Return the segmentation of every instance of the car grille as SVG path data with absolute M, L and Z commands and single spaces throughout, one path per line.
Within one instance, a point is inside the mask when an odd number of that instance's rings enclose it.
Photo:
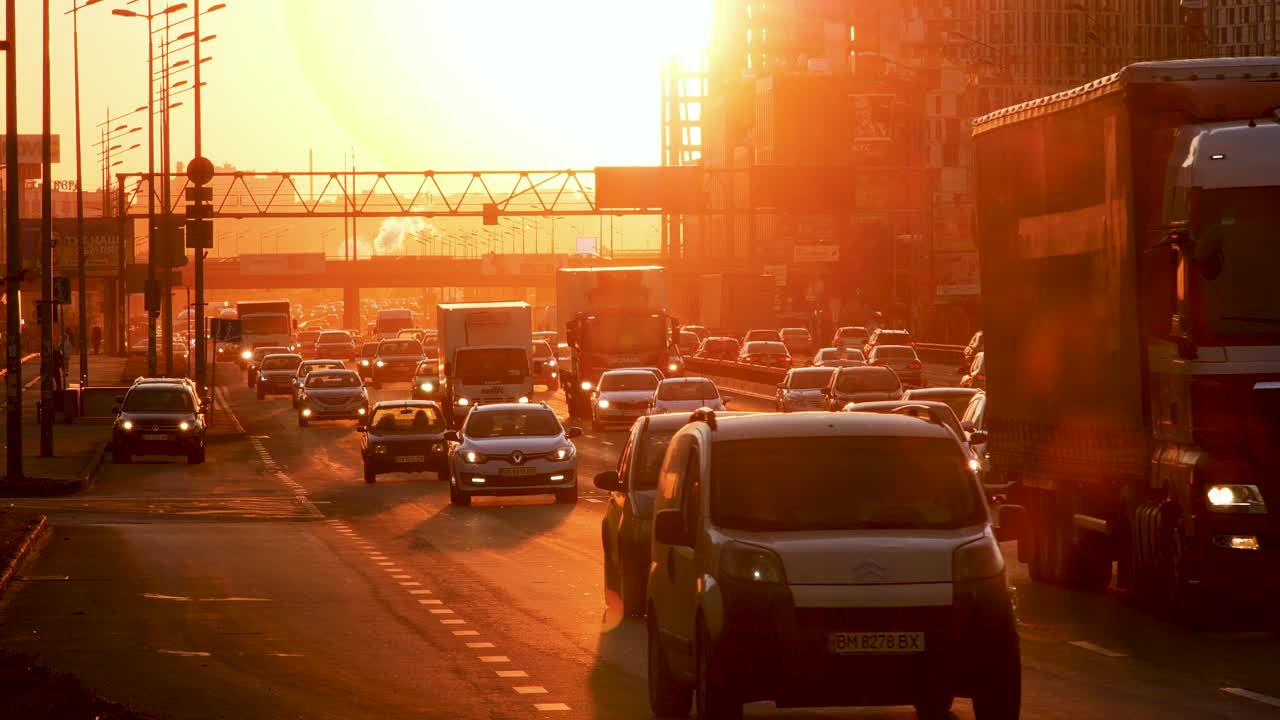
M 349 404 L 357 398 L 353 396 L 321 397 L 322 396 L 314 396 L 311 399 L 319 404 L 334 406 L 339 406 Z
M 815 410 L 825 408 L 825 400 L 822 398 L 805 398 L 803 399 L 792 399 L 785 402 L 789 408 L 797 410 Z
M 180 423 L 172 421 L 149 421 L 144 423 L 140 422 L 135 424 L 136 430 L 144 432 L 178 432 Z
M 891 608 L 796 608 L 797 623 L 802 630 L 816 630 L 826 632 L 855 631 L 948 631 L 952 628 L 953 612 L 950 606 L 937 607 Z
M 620 410 L 643 410 L 649 407 L 649 403 L 645 402 L 617 402 L 612 404 L 613 407 Z

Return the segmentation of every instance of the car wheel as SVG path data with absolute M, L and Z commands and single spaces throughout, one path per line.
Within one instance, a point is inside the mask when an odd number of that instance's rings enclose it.
M 1015 629 L 1010 621 L 1004 640 L 995 643 L 999 656 L 991 656 L 985 664 L 984 679 L 980 687 L 976 689 L 972 698 L 976 720 L 1018 720 L 1020 714 L 1022 677 L 1019 644 Z
M 254 388 L 256 384 L 256 378 L 252 375 L 247 375 L 246 379 L 248 388 Z
M 656 621 L 651 614 L 648 626 L 647 660 L 648 692 L 650 708 L 657 717 L 683 717 L 688 715 L 693 701 L 693 689 L 679 682 L 670 669 L 662 648 Z
M 256 394 L 258 400 L 264 400 L 266 397 L 264 386 L 258 385 Z
M 700 626 L 695 651 L 697 656 L 696 703 L 696 715 L 699 720 L 741 720 L 744 706 L 727 685 L 724 673 L 717 667 L 713 651 L 704 629 Z
M 298 428 L 304 428 L 308 427 L 308 420 L 300 414 L 298 416 Z
M 919 700 L 913 705 L 919 720 L 943 720 L 950 717 L 950 711 L 955 698 L 947 692 L 935 692 L 924 698 Z
M 368 484 L 372 484 L 376 482 L 377 473 L 369 466 L 367 464 L 364 468 L 364 481 Z
M 437 471 L 437 479 L 440 481 L 452 483 L 452 479 L 453 477 L 451 464 L 446 461 L 444 465 L 439 469 Z
M 197 449 L 190 451 L 187 456 L 188 464 L 203 464 L 205 461 L 205 447 L 202 445 Z
M 555 499 L 558 504 L 576 504 L 578 497 L 578 491 L 576 485 L 572 488 L 555 492 Z
M 646 579 L 643 573 L 638 569 L 630 566 L 625 555 L 619 549 L 617 574 L 618 582 L 618 592 L 622 601 L 624 616 L 639 616 L 643 611 L 646 587 Z M 619 548 L 621 548 L 621 541 L 619 540 Z
M 452 505 L 460 507 L 469 507 L 471 504 L 471 497 L 468 495 L 459 491 L 455 485 L 451 483 L 450 486 L 450 501 Z
M 112 454 L 112 460 L 113 464 L 128 464 L 131 460 L 131 453 L 126 449 L 113 449 Z

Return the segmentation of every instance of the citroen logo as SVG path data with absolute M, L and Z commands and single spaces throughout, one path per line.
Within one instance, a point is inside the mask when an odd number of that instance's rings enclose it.
M 889 578 L 888 570 L 873 560 L 865 560 L 855 568 L 855 579 L 858 581 L 884 581 Z
M 158 425 L 153 425 L 151 429 L 154 431 L 158 431 L 160 429 Z
M 516 451 L 511 454 L 511 462 L 516 465 L 520 465 L 524 463 L 525 459 L 525 455 L 521 451 Z

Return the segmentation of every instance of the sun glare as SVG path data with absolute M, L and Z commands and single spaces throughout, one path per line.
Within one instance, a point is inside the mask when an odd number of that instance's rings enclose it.
M 286 11 L 291 44 L 303 75 L 336 122 L 382 166 L 473 167 L 501 162 L 552 167 L 658 162 L 660 68 L 672 59 L 695 61 L 710 43 L 712 0 L 653 0 L 639 4 L 617 0 L 571 0 L 468 2 L 405 0 L 363 3 L 357 8 L 326 0 Z

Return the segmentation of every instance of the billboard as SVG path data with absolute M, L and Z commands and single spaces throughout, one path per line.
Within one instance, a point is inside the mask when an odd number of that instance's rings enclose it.
M 42 165 L 42 134 L 21 134 L 17 136 L 18 156 L 19 165 Z M 55 134 L 50 138 L 51 152 L 51 163 L 60 163 L 60 136 Z M 9 136 L 0 132 L 0 165 L 6 156 Z
M 125 223 L 125 232 L 129 234 L 122 243 L 119 220 L 112 218 L 84 218 L 86 277 L 117 277 L 119 273 L 121 247 L 126 248 L 125 264 L 133 261 L 127 251 L 133 246 L 132 223 Z M 53 243 L 54 269 L 58 274 L 75 275 L 78 271 L 78 240 L 76 220 L 71 218 L 56 218 L 53 222 Z M 22 247 L 24 268 L 39 270 L 41 223 L 39 219 L 23 219 L 22 224 Z
M 977 252 L 941 252 L 934 255 L 935 296 L 942 297 L 973 296 L 980 294 L 978 256 Z

